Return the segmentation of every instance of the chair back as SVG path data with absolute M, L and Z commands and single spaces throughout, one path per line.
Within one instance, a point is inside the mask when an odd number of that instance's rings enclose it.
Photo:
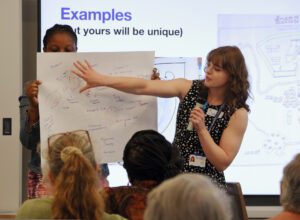
M 247 213 L 245 200 L 242 191 L 241 186 L 239 182 L 228 182 L 227 185 L 227 192 L 231 200 L 231 204 L 232 212 L 233 217 L 232 220 L 248 220 L 248 216 Z

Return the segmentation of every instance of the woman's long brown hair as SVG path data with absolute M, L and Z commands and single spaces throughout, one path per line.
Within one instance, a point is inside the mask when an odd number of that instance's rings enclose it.
M 230 108 L 233 113 L 237 108 L 243 107 L 248 111 L 250 111 L 249 106 L 246 102 L 249 96 L 249 91 L 250 85 L 248 79 L 248 72 L 243 54 L 238 47 L 234 46 L 222 46 L 224 47 L 219 47 L 211 51 L 210 52 L 207 57 L 207 62 L 211 62 L 216 65 L 220 66 L 229 76 L 229 80 L 227 90 L 225 96 L 225 102 Z

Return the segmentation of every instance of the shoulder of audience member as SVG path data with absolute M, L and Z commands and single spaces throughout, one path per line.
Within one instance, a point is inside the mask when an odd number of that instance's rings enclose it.
M 50 198 L 38 198 L 36 199 L 30 199 L 25 201 L 20 208 L 17 213 L 16 219 L 36 219 L 51 218 L 51 211 L 52 199 Z
M 127 219 L 119 215 L 115 214 L 109 214 L 105 212 L 104 212 L 102 220 L 125 220 Z

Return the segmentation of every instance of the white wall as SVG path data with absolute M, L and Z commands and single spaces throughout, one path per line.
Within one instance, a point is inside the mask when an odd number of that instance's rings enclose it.
M 21 199 L 21 147 L 18 136 L 19 136 L 19 116 L 18 97 L 21 92 L 22 70 L 22 12 L 21 8 L 22 4 L 21 0 L 0 0 L 0 26 L 1 30 L 0 45 L 0 64 L 1 68 L 0 72 L 0 101 L 1 105 L 0 112 L 1 127 L 0 138 L 0 213 L 13 213 L 18 209 Z M 12 135 L 6 136 L 2 135 L 2 118 L 12 118 Z

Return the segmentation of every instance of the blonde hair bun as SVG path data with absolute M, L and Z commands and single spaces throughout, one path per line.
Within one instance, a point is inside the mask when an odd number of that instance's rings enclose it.
M 65 147 L 62 151 L 61 150 L 60 157 L 63 162 L 65 162 L 69 159 L 71 155 L 75 154 L 79 155 L 83 155 L 82 151 L 78 148 L 74 146 L 69 146 Z

